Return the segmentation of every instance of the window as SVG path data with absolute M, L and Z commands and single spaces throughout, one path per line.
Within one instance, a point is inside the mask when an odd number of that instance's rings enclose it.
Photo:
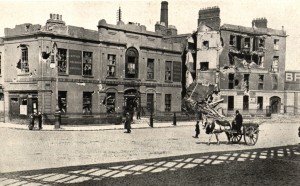
M 272 67 L 271 71 L 275 73 L 279 72 L 278 66 L 279 62 L 279 56 L 274 56 L 273 59 Z
M 249 108 L 249 96 L 243 96 L 243 110 L 248 110 Z
M 28 106 L 27 108 L 28 102 L 27 98 L 21 98 L 20 101 L 20 115 L 27 115 L 28 111 Z
M 170 61 L 166 61 L 165 72 L 165 80 L 168 81 L 172 81 L 172 62 Z
M 173 75 L 172 73 L 173 78 L 172 81 L 175 82 L 181 82 L 182 80 L 182 72 L 181 67 L 182 69 L 182 63 L 177 61 L 173 61 Z
M 209 62 L 200 62 L 200 70 L 203 71 L 207 71 L 209 68 Z
M 263 110 L 263 97 L 257 97 L 257 110 Z
M 83 114 L 92 114 L 92 92 L 83 92 Z
M 250 48 L 250 38 L 248 37 L 244 39 L 244 48 Z
M 29 72 L 28 57 L 28 48 L 25 46 L 21 45 L 20 48 L 21 46 L 21 58 L 17 64 L 17 68 L 21 70 L 21 73 L 27 73 Z
M 57 58 L 58 62 L 58 73 L 62 74 L 66 74 L 67 72 L 67 49 L 65 49 L 59 48 L 58 51 L 57 56 L 58 60 Z
M 274 39 L 274 50 L 279 50 L 279 39 Z
M 108 54 L 108 61 L 107 72 L 107 76 L 110 77 L 115 77 L 116 75 L 116 55 Z
M 228 96 L 228 110 L 232 111 L 233 109 L 234 111 L 234 96 Z
M 171 94 L 165 94 L 165 111 L 170 112 L 171 110 Z
M 82 74 L 86 76 L 91 76 L 92 74 L 92 69 L 93 53 L 91 52 L 87 52 L 83 51 L 83 72 Z
M 58 91 L 58 99 L 59 109 L 61 112 L 62 113 L 66 113 L 67 111 L 67 92 L 65 91 Z
M 229 60 L 229 64 L 231 65 L 235 65 L 235 63 L 234 56 L 230 53 L 228 54 Z
M 125 73 L 126 73 L 125 77 L 128 78 L 138 78 L 138 51 L 134 48 L 129 48 L 126 52 L 126 68 Z
M 242 40 L 242 36 L 238 35 L 236 37 L 236 44 L 237 50 L 239 50 L 240 52 L 242 45 L 241 47 Z
M 154 59 L 148 59 L 147 62 L 147 79 L 149 80 L 153 80 L 154 78 Z
M 234 74 L 229 74 L 228 78 L 229 82 L 228 87 L 229 89 L 233 89 L 234 87 Z
M 203 41 L 202 46 L 203 44 L 203 49 L 209 49 L 209 41 Z
M 258 90 L 263 90 L 264 82 L 264 75 L 259 75 L 258 84 Z
M 233 46 L 237 45 L 236 44 L 235 38 L 236 39 L 235 35 L 230 35 L 230 38 L 229 45 Z
M 264 48 L 265 44 L 265 42 L 263 38 L 259 38 L 258 41 L 258 47 L 260 48 Z
M 247 92 L 249 91 L 249 74 L 244 74 L 243 83 L 243 85 L 242 86 L 244 91 Z
M 109 113 L 115 113 L 115 104 L 116 94 L 114 93 L 107 93 L 106 96 L 106 112 Z
M 150 93 L 148 94 L 147 95 L 147 110 L 151 112 L 152 110 L 153 112 L 154 106 L 154 94 Z

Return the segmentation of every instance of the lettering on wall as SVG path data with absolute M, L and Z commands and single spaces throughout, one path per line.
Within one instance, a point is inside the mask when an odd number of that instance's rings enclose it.
M 69 50 L 69 74 L 72 75 L 82 75 L 82 51 L 76 50 Z
M 285 78 L 286 82 L 290 82 L 291 83 L 292 82 L 297 83 L 295 82 L 300 83 L 300 72 L 286 72 Z

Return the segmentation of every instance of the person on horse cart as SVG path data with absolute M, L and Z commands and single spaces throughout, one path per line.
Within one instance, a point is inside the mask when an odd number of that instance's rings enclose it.
M 240 111 L 236 110 L 236 114 L 235 118 L 233 122 L 232 129 L 236 130 L 238 133 L 241 133 L 241 129 L 243 121 L 243 117 L 242 116 L 239 112 Z

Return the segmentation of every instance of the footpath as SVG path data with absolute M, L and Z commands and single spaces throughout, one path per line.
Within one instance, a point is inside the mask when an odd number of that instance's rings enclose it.
M 114 125 L 116 124 L 101 124 L 97 125 L 93 124 L 89 124 L 85 125 L 61 125 L 59 129 L 55 129 L 53 125 L 43 125 L 42 127 L 42 131 L 92 131 L 111 130 L 124 130 L 124 125 L 122 124 Z M 162 128 L 175 127 L 192 126 L 196 124 L 196 121 L 182 121 L 176 122 L 176 125 L 173 125 L 173 121 L 161 122 L 155 122 L 153 123 L 153 127 L 150 127 L 149 122 L 142 120 L 144 121 L 137 121 L 135 122 L 131 125 L 132 129 L 136 129 L 155 128 Z M 28 125 L 24 124 L 6 123 L 0 123 L 0 128 L 6 128 L 24 130 L 29 130 Z M 38 130 L 38 124 L 36 122 L 34 129 L 32 130 Z

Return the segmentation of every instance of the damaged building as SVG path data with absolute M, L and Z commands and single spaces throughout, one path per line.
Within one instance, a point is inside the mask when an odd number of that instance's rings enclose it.
M 91 123 L 113 123 L 120 122 L 120 118 L 125 111 L 132 111 L 140 108 L 143 114 L 151 111 L 158 112 L 173 112 L 181 110 L 182 49 L 181 44 L 164 38 L 177 35 L 177 28 L 168 24 L 168 2 L 162 2 L 161 19 L 155 27 L 155 32 L 147 31 L 146 26 L 131 22 L 125 24 L 121 19 L 121 13 L 119 9 L 117 24 L 109 24 L 102 18 L 98 23 L 98 30 L 90 30 L 74 26 L 66 25 L 61 15 L 52 13 L 44 26 L 27 23 L 15 26 L 15 28 L 6 28 L 4 37 L 0 39 L 0 78 L 1 82 L 0 103 L 3 118 L 4 122 L 14 121 L 18 122 L 27 121 L 29 114 L 39 111 L 43 113 L 44 123 L 53 123 L 55 110 L 59 110 L 62 115 L 62 124 Z
M 237 109 L 246 114 L 265 114 L 266 112 L 275 113 L 283 113 L 286 104 L 284 87 L 285 75 L 286 33 L 283 28 L 279 30 L 272 29 L 267 27 L 267 19 L 263 18 L 253 19 L 251 27 L 247 27 L 227 24 L 220 25 L 220 11 L 219 7 L 211 7 L 199 10 L 199 14 L 197 36 L 197 56 L 196 61 L 197 81 L 206 84 L 214 84 L 217 86 L 219 97 L 225 100 L 220 105 L 225 115 L 232 115 Z

